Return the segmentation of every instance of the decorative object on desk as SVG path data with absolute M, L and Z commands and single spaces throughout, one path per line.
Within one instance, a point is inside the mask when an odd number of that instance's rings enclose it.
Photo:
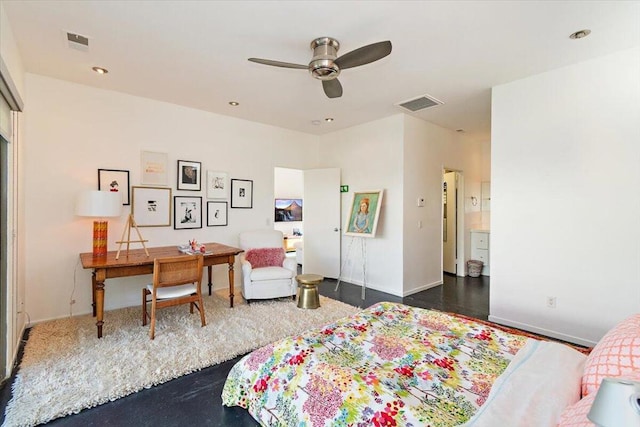
M 174 229 L 191 229 L 202 228 L 202 197 L 174 196 Z
M 347 218 L 347 223 L 345 226 L 345 235 L 360 237 L 375 237 L 383 198 L 383 190 L 375 190 L 377 191 L 357 192 L 353 193 L 350 212 Z
M 88 190 L 80 193 L 76 202 L 76 215 L 81 216 L 101 218 L 120 216 L 122 208 L 122 199 L 120 194 L 108 191 Z M 108 221 L 103 219 L 93 221 L 93 257 L 105 257 L 107 253 L 108 227 Z
M 207 226 L 228 226 L 228 202 L 221 202 L 207 201 Z
M 148 240 L 143 239 L 143 238 L 132 214 L 130 214 L 128 218 L 127 223 L 123 231 L 120 241 L 116 241 L 119 244 L 115 259 L 119 260 L 122 244 L 126 243 L 126 256 L 129 256 L 130 243 L 141 243 L 146 254 L 149 258 L 149 253 L 145 244 Z M 132 226 L 134 228 L 138 236 L 138 240 L 131 240 L 131 230 Z M 125 241 L 125 233 L 127 238 Z
M 163 153 L 146 151 L 141 151 L 141 169 L 142 173 L 141 178 L 141 184 L 146 185 L 155 185 L 168 186 L 168 173 L 167 169 L 168 163 L 168 157 L 167 153 Z
M 602 427 L 635 426 L 640 426 L 640 382 L 628 380 L 621 378 L 604 378 L 598 390 L 592 406 L 587 416 L 589 420 Z
M 107 312 L 106 335 L 99 340 L 95 335 L 95 319 L 91 314 L 38 323 L 32 328 L 24 348 L 24 354 L 14 382 L 12 396 L 6 410 L 5 425 L 36 425 L 114 400 L 204 368 L 229 360 L 281 338 L 324 325 L 357 312 L 355 307 L 321 296 L 321 307 L 316 310 L 299 310 L 290 298 L 237 305 L 230 310 L 226 298 L 215 294 L 203 297 L 208 326 L 201 328 L 199 316 L 185 316 L 181 306 L 164 309 L 156 326 L 158 333 L 154 341 L 149 340 L 147 329 L 140 326 L 140 305 Z M 149 354 L 154 354 L 154 363 L 148 363 Z M 265 319 L 277 319 L 277 322 L 265 322 Z
M 142 187 L 132 186 L 132 214 L 138 227 L 171 226 L 171 188 L 151 187 Z
M 276 198 L 275 201 L 275 217 L 274 221 L 277 222 L 302 221 L 303 209 L 303 199 L 286 199 Z
M 122 197 L 122 205 L 130 205 L 130 195 L 129 174 L 129 170 L 98 169 L 98 190 L 119 193 Z
M 228 178 L 226 172 L 215 171 L 207 170 L 207 198 L 212 199 L 227 199 L 228 183 Z
M 231 208 L 252 208 L 253 202 L 253 180 L 235 179 L 231 179 Z
M 201 163 L 195 161 L 177 160 L 177 190 L 200 191 L 201 189 Z

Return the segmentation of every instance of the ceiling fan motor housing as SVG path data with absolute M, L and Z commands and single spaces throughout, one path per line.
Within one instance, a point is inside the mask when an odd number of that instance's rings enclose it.
M 337 78 L 340 73 L 340 68 L 333 62 L 337 57 L 337 52 L 340 46 L 338 41 L 329 37 L 321 37 L 312 41 L 310 45 L 314 55 L 308 67 L 311 74 L 314 78 L 321 80 L 331 80 Z

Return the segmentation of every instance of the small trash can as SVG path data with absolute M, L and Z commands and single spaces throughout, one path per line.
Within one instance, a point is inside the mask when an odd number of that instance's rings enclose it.
M 481 274 L 483 267 L 483 261 L 475 260 L 469 260 L 467 263 L 467 271 L 469 276 L 472 277 L 479 277 Z

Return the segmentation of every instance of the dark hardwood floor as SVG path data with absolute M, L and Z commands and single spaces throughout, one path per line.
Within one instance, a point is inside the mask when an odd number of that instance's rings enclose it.
M 231 408 L 223 407 L 221 401 L 221 394 L 227 374 L 231 368 L 241 357 L 239 357 L 114 401 L 76 414 L 55 420 L 47 424 L 53 426 L 180 426 L 188 425 L 199 426 L 254 426 L 258 425 L 245 410 L 235 407 Z M 484 320 L 488 319 L 489 305 L 489 277 L 482 276 L 478 278 L 462 277 L 445 274 L 444 284 L 403 298 L 370 289 L 366 289 L 366 297 L 363 303 L 360 287 L 342 281 L 336 293 L 336 280 L 325 280 L 320 286 L 320 294 L 355 306 L 366 307 L 381 301 L 401 302 L 408 305 L 458 313 Z M 2 386 L 0 394 L 1 417 L 0 421 L 4 422 L 4 409 L 11 396 L 13 377 Z

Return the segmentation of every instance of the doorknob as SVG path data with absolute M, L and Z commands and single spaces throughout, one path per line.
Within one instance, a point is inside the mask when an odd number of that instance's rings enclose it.
M 340 230 L 338 228 L 334 228 L 334 232 L 338 232 Z

